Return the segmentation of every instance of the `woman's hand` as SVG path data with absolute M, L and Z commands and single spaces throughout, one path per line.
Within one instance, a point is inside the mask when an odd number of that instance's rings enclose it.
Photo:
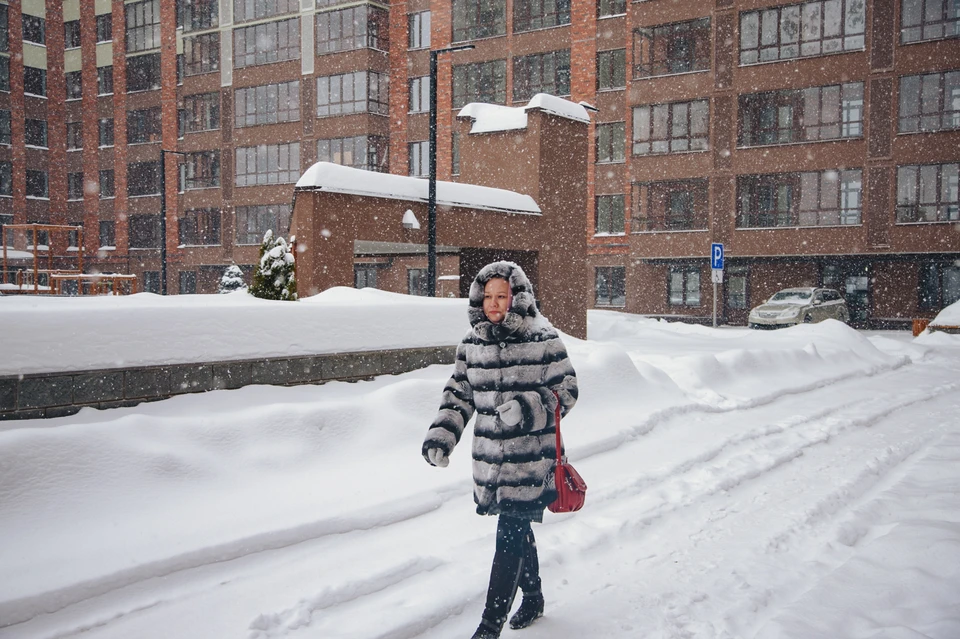
M 522 416 L 522 412 L 520 404 L 515 398 L 495 408 L 499 414 L 501 421 L 508 426 L 515 426 L 520 423 Z

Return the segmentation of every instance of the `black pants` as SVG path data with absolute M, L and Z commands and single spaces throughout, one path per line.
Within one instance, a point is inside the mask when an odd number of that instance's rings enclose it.
M 535 539 L 529 520 L 501 514 L 498 522 L 496 542 L 496 551 L 492 565 L 485 610 L 483 616 L 485 621 L 499 629 L 504 624 L 513 602 L 518 586 L 525 594 L 540 594 L 541 584 L 539 573 L 539 564 Z

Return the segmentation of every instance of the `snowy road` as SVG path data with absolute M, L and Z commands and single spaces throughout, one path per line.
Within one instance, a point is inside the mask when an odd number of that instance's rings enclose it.
M 843 326 L 801 327 L 772 334 L 684 327 L 592 315 L 591 331 L 606 342 L 578 342 L 570 349 L 583 381 L 584 398 L 565 425 L 573 460 L 590 485 L 586 510 L 575 515 L 551 516 L 536 530 L 547 602 L 547 617 L 523 632 L 506 630 L 504 638 L 688 638 L 960 638 L 960 339 L 866 338 Z M 116 445 L 117 451 L 81 452 L 101 464 L 137 448 L 148 465 L 160 449 L 171 456 L 164 472 L 98 469 L 88 487 L 78 490 L 76 512 L 97 511 L 68 532 L 82 539 L 77 553 L 108 553 L 111 544 L 134 547 L 111 567 L 97 561 L 76 569 L 71 549 L 58 548 L 32 583 L 2 593 L 0 638 L 169 639 L 249 638 L 444 639 L 470 636 L 480 616 L 496 520 L 473 515 L 465 441 L 446 470 L 428 468 L 418 457 L 419 441 L 449 368 L 433 368 L 368 383 L 294 389 L 250 389 L 177 399 L 115 413 L 117 424 L 100 423 L 88 412 L 46 428 L 0 432 L 1 452 L 15 454 L 17 445 L 70 444 L 58 430 Z M 8 493 L 0 505 L 37 527 L 38 540 L 7 551 L 38 552 L 71 535 L 46 531 L 59 517 L 35 511 L 59 503 L 39 487 L 15 499 Z M 226 454 L 243 468 L 206 473 L 196 448 Z M 127 481 L 143 487 L 142 499 L 115 503 L 119 489 L 100 486 L 99 481 Z M 255 408 L 262 410 L 241 427 L 249 441 L 223 440 L 227 428 Z M 164 528 L 126 525 L 144 510 L 167 518 Z M 137 430 L 126 449 L 105 436 L 125 427 Z M 304 423 L 329 432 L 319 446 L 300 428 Z M 289 440 L 271 416 L 294 422 Z M 87 477 L 90 466 L 77 462 L 76 474 Z M 278 450 L 250 456 L 264 445 Z M 310 458 L 295 447 L 319 451 Z

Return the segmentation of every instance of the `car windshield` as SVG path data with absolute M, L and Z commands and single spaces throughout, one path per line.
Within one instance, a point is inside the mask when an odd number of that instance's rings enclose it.
M 803 304 L 811 302 L 812 292 L 800 290 L 787 290 L 783 291 L 780 291 L 770 298 L 769 303 L 775 303 L 798 304 Z

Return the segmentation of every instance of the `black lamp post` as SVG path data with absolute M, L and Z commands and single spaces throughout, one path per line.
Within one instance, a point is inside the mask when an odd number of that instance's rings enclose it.
M 161 217 L 160 232 L 161 238 L 160 257 L 161 263 L 160 286 L 160 291 L 161 295 L 167 295 L 167 264 L 166 241 L 166 190 L 165 167 L 165 158 L 167 154 L 185 156 L 185 153 L 176 151 L 161 149 L 161 177 L 160 181 L 161 195 Z
M 428 287 L 428 296 L 436 297 L 436 279 L 437 275 L 436 252 L 436 235 L 437 229 L 436 206 L 436 154 L 437 132 L 437 60 L 438 54 L 474 49 L 475 45 L 469 44 L 434 50 L 430 51 L 430 95 L 429 118 L 429 175 L 428 198 L 428 267 L 427 271 Z

